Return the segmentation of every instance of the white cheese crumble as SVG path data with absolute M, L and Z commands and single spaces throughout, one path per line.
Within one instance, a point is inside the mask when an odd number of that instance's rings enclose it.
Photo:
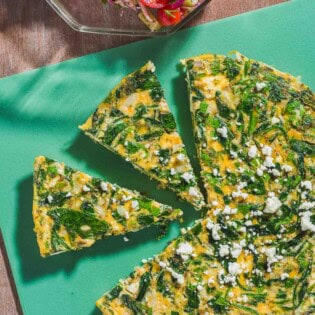
M 222 257 L 229 255 L 229 246 L 225 244 L 224 245 L 220 245 L 219 250 L 219 255 Z
M 315 202 L 303 202 L 299 207 L 300 210 L 309 210 L 315 207 Z
M 120 216 L 126 218 L 124 219 L 129 219 L 129 213 L 123 206 L 119 205 L 117 207 L 117 211 Z
M 266 203 L 265 207 L 263 211 L 266 213 L 274 213 L 278 210 L 279 210 L 282 205 L 281 201 L 275 196 L 269 196 L 266 201 Z
M 182 161 L 186 160 L 185 159 L 185 155 L 181 153 L 177 155 L 177 160 Z
M 242 247 L 243 248 L 241 244 L 236 244 L 238 243 L 234 244 L 233 245 L 231 252 L 231 256 L 234 258 L 238 258 L 240 255 L 242 251 Z
M 173 168 L 171 168 L 170 171 L 170 175 L 175 175 L 176 174 L 176 170 Z
M 266 87 L 266 83 L 262 82 L 257 82 L 256 85 L 256 89 L 258 92 L 262 90 Z
M 217 128 L 216 130 L 223 138 L 227 138 L 228 137 L 227 133 L 227 129 L 224 125 L 222 128 Z
M 284 164 L 284 165 L 281 166 L 281 168 L 284 172 L 288 173 L 292 171 L 293 168 L 289 165 Z
M 263 145 L 262 149 L 262 153 L 266 156 L 271 156 L 272 152 L 272 148 L 271 147 L 267 145 Z
M 281 120 L 277 117 L 272 117 L 271 122 L 273 124 L 278 124 L 280 121 Z
M 250 158 L 255 158 L 257 154 L 257 149 L 256 145 L 253 145 L 249 148 L 248 155 Z
M 262 175 L 263 177 L 263 173 L 264 174 L 262 169 L 260 168 L 258 168 L 256 172 L 257 175 L 261 177 Z
M 312 189 L 312 185 L 311 181 L 302 181 L 301 183 L 301 187 L 306 189 L 307 190 L 311 191 Z
M 229 262 L 228 267 L 228 272 L 233 276 L 240 275 L 238 274 L 242 273 L 242 269 L 240 265 L 241 264 L 239 264 L 235 262 Z
M 198 197 L 199 195 L 197 189 L 194 187 L 189 187 L 189 195 L 193 197 Z
M 270 272 L 271 272 L 271 265 L 276 262 L 277 262 L 284 257 L 280 255 L 276 255 L 276 248 L 274 247 L 269 247 L 271 248 L 266 248 L 264 252 L 267 258 L 267 271 Z
M 214 168 L 212 171 L 212 172 L 215 177 L 219 175 L 219 173 L 218 169 Z
M 263 164 L 263 166 L 268 167 L 266 168 L 271 168 L 275 167 L 274 163 L 273 162 L 273 158 L 269 156 L 267 156 Z
M 232 150 L 231 149 L 230 154 L 233 159 L 238 157 L 238 156 L 237 152 L 236 152 Z
M 181 176 L 188 184 L 192 179 L 193 181 L 194 177 L 192 173 L 185 172 L 187 173 L 185 173 Z
M 108 183 L 102 181 L 100 184 L 101 189 L 104 191 L 108 191 Z
M 83 188 L 82 188 L 84 192 L 89 192 L 91 190 L 87 185 L 83 185 Z
M 315 226 L 311 221 L 310 216 L 311 218 L 312 214 L 310 211 L 306 211 L 301 214 L 301 225 L 302 231 L 304 231 L 308 230 L 312 232 L 315 232 Z
M 123 237 L 123 239 L 126 243 L 127 242 L 129 241 L 129 237 L 128 239 L 125 235 L 125 237 Z
M 136 200 L 132 200 L 131 205 L 132 208 L 134 209 L 138 208 L 139 204 L 140 203 Z
M 180 243 L 177 249 L 176 248 L 176 253 L 180 255 L 184 261 L 188 260 L 190 256 L 191 256 L 193 252 L 193 248 L 192 247 L 188 242 L 183 242 L 185 243 Z
M 279 171 L 278 170 L 274 168 L 275 169 L 271 169 L 273 170 L 271 171 L 273 175 L 277 177 L 281 175 Z
M 215 224 L 210 220 L 209 219 L 206 225 L 206 228 L 210 231 L 212 231 L 212 238 L 215 240 L 220 240 L 220 237 L 219 232 L 221 229 L 219 224 Z
M 51 203 L 52 202 L 54 198 L 50 195 L 48 195 L 47 198 L 48 203 Z
M 287 273 L 282 273 L 280 277 L 281 280 L 285 280 L 285 279 L 289 278 L 289 274 Z

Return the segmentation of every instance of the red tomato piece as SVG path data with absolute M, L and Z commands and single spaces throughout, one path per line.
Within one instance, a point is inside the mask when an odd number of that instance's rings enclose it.
M 182 13 L 180 9 L 180 8 L 175 9 L 171 9 L 167 7 L 160 9 L 157 12 L 157 16 L 158 20 L 162 26 L 169 26 L 174 25 L 180 22 L 182 18 Z

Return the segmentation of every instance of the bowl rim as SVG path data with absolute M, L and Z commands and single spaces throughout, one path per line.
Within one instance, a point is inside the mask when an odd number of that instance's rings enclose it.
M 165 29 L 160 31 L 142 30 L 120 29 L 115 28 L 97 27 L 92 27 L 81 23 L 77 21 L 75 17 L 66 9 L 64 7 L 60 0 L 45 0 L 50 6 L 62 19 L 69 26 L 74 30 L 79 32 L 96 34 L 113 35 L 136 36 L 154 37 L 171 35 L 176 32 L 181 28 L 201 11 L 212 0 L 205 0 L 198 6 L 187 15 L 181 22 L 174 26 Z

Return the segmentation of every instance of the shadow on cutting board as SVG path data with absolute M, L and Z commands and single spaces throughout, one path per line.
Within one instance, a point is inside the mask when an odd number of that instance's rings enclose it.
M 19 196 L 19 205 L 17 222 L 16 239 L 17 249 L 20 260 L 21 275 L 24 281 L 31 281 L 34 279 L 57 272 L 63 271 L 70 274 L 74 269 L 78 261 L 82 259 L 88 259 L 91 257 L 113 254 L 118 251 L 122 251 L 139 246 L 145 242 L 157 240 L 159 235 L 159 231 L 157 227 L 153 227 L 145 229 L 136 233 L 130 233 L 126 236 L 130 237 L 130 242 L 124 242 L 122 236 L 115 236 L 96 242 L 92 247 L 76 252 L 70 252 L 45 258 L 40 257 L 35 234 L 33 231 L 34 225 L 31 212 L 32 206 L 32 198 L 33 194 L 32 189 L 32 176 L 29 176 L 21 181 L 18 186 Z

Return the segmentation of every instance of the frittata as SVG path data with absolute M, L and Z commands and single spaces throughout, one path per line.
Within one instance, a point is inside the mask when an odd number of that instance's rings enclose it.
M 104 314 L 150 314 L 157 315 L 268 314 L 276 315 L 289 314 L 315 314 L 315 252 L 314 248 L 315 212 L 314 176 L 315 170 L 314 93 L 296 78 L 236 53 L 236 58 L 214 55 L 205 55 L 185 60 L 186 65 L 196 143 L 201 166 L 202 176 L 208 195 L 209 210 L 204 218 L 175 240 L 160 254 L 138 268 L 98 301 L 97 305 Z
M 192 204 L 196 209 L 200 209 L 204 204 L 204 198 L 200 191 L 184 145 L 177 131 L 175 120 L 166 102 L 162 88 L 155 74 L 155 68 L 152 62 L 148 62 L 141 68 L 123 79 L 110 93 L 93 114 L 80 128 L 91 138 L 108 149 L 120 155 L 127 161 L 131 162 L 133 166 L 154 179 L 158 180 L 161 186 L 173 190 L 181 198 Z
M 34 169 L 34 187 L 33 216 L 40 253 L 43 257 L 72 250 L 76 250 L 93 245 L 97 239 L 113 235 L 120 235 L 132 231 L 137 231 L 153 224 L 159 225 L 164 230 L 168 223 L 182 215 L 182 211 L 146 198 L 138 193 L 80 172 L 65 165 L 42 156 L 35 158 Z

